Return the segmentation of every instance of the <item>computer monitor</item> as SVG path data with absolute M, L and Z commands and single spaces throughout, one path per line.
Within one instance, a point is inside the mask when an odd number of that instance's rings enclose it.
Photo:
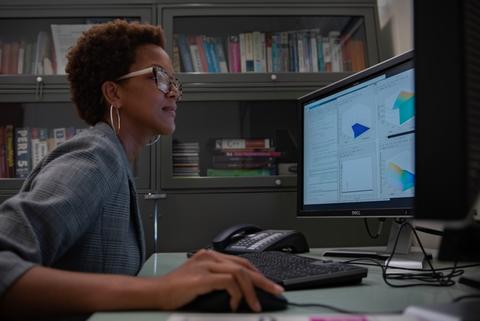
M 475 220 L 476 215 L 478 221 L 478 199 L 480 188 L 480 40 L 480 6 L 477 0 L 452 0 L 438 1 L 420 0 L 414 2 L 414 39 L 416 67 L 415 79 L 416 93 L 416 193 L 415 198 L 416 218 L 448 222 L 453 221 L 445 231 L 440 247 L 439 258 L 456 259 L 467 261 L 480 261 L 480 230 Z
M 414 53 L 410 51 L 381 63 L 299 98 L 299 140 L 297 200 L 298 204 L 298 217 L 411 218 L 414 214 L 415 178 L 415 118 Z M 410 230 L 404 229 L 405 234 L 400 240 L 404 242 L 397 246 L 397 250 L 404 253 L 409 251 Z M 393 228 L 387 252 L 391 250 L 397 234 Z M 347 255 L 353 254 L 349 250 Z

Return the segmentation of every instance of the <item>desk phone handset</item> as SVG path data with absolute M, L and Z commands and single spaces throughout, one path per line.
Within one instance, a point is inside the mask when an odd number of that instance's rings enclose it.
M 302 253 L 310 251 L 304 235 L 299 232 L 291 230 L 263 230 L 256 226 L 248 224 L 239 224 L 226 229 L 216 236 L 212 242 L 213 249 L 222 252 L 234 254 L 268 251 L 287 251 L 293 253 Z

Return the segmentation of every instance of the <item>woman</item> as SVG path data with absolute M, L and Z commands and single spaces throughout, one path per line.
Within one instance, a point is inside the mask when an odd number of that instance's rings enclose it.
M 61 145 L 41 161 L 26 180 L 20 192 L 0 205 L 0 317 L 23 319 L 30 316 L 36 316 L 84 314 L 102 310 L 158 309 L 169 310 L 179 308 L 199 295 L 218 289 L 226 289 L 231 296 L 230 307 L 236 310 L 242 295 L 254 311 L 261 311 L 254 290 L 254 285 L 274 294 L 280 293 L 282 289 L 259 274 L 246 260 L 210 251 L 201 251 L 176 270 L 162 277 L 146 279 L 132 276 L 138 272 L 145 258 L 142 229 L 135 197 L 135 187 L 129 165 L 138 155 L 144 145 L 157 135 L 174 133 L 177 102 L 181 96 L 181 86 L 173 76 L 172 64 L 164 49 L 164 37 L 161 28 L 118 20 L 107 24 L 94 26 L 81 37 L 68 56 L 67 72 L 71 87 L 72 97 L 80 117 L 92 127 Z

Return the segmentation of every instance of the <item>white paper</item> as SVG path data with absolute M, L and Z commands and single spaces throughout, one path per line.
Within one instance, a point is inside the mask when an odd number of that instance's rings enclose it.
M 88 29 L 93 25 L 89 24 L 71 24 L 59 25 L 51 24 L 52 37 L 55 51 L 56 66 L 57 64 L 56 73 L 59 74 L 65 74 L 65 68 L 67 61 L 66 56 L 71 47 L 75 45 L 78 39 L 82 34 L 82 33 Z

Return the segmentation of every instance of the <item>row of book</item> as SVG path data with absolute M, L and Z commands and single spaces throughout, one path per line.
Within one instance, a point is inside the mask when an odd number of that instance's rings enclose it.
M 0 74 L 41 74 L 46 75 L 61 74 L 65 74 L 66 56 L 69 49 L 75 44 L 81 33 L 91 27 L 91 24 L 68 25 L 56 25 L 52 24 L 49 31 L 40 30 L 34 40 L 28 39 L 24 39 L 12 41 L 0 41 Z
M 65 74 L 65 68 L 67 61 L 66 56 L 71 47 L 73 47 L 81 34 L 94 24 L 107 21 L 112 19 L 94 18 L 88 18 L 86 24 L 50 24 L 50 30 L 40 30 L 33 39 L 20 39 L 7 41 L 0 39 L 0 74 L 31 74 L 44 75 Z
M 271 176 L 278 175 L 277 160 L 283 154 L 275 149 L 270 138 L 219 138 L 212 140 L 213 144 L 211 153 L 212 157 L 206 170 L 206 176 Z M 181 142 L 174 139 L 172 147 L 173 173 L 173 177 L 189 177 L 201 175 L 200 162 L 200 146 L 199 142 Z
M 17 127 L 10 125 L 0 126 L 0 178 L 25 178 L 30 172 L 41 160 L 45 156 L 56 147 L 80 132 L 85 129 L 72 127 L 62 128 Z
M 211 165 L 207 170 L 207 176 L 270 176 L 277 175 L 277 159 L 281 156 L 281 152 L 275 150 L 271 138 L 220 138 L 214 140 L 214 147 L 212 153 Z
M 310 29 L 306 30 L 273 32 L 264 32 L 256 31 L 242 33 L 225 37 L 215 37 L 203 35 L 174 34 L 173 61 L 176 72 L 206 72 L 213 73 L 262 72 L 339 72 L 358 71 L 366 68 L 365 55 L 365 43 L 361 40 L 355 39 L 347 35 L 342 36 L 339 31 L 331 31 L 324 36 L 319 29 Z
M 200 144 L 197 142 L 180 142 L 174 139 L 172 147 L 173 172 L 173 176 L 177 177 L 194 176 L 200 176 L 200 167 L 199 163 L 200 157 Z

